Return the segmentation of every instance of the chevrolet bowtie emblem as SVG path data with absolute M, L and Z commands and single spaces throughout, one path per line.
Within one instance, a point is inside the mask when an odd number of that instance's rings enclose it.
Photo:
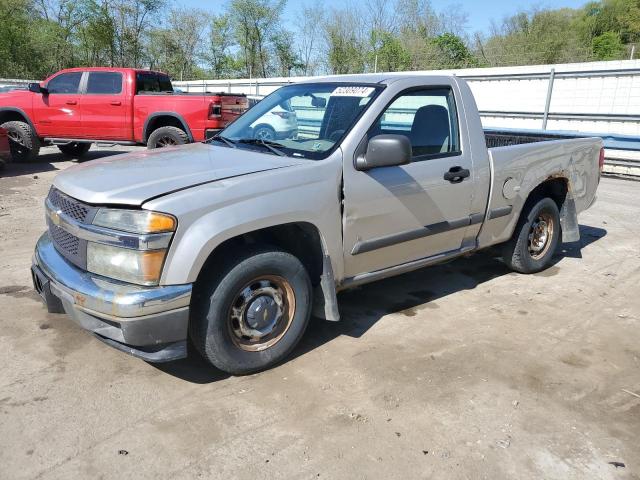
M 61 222 L 60 215 L 62 213 L 61 210 L 57 210 L 55 211 L 51 211 L 50 216 L 50 217 L 52 221 L 55 225 L 59 226 Z

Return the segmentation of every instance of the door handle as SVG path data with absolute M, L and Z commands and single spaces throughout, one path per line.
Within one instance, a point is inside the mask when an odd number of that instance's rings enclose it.
M 69 100 L 65 102 L 67 103 L 65 104 L 70 105 L 77 105 L 77 101 L 75 100 Z
M 445 173 L 443 178 L 448 181 L 452 183 L 460 183 L 466 178 L 470 176 L 470 171 L 459 166 L 453 166 L 449 171 Z
M 110 104 L 115 106 L 119 106 L 121 105 L 121 101 L 111 101 Z

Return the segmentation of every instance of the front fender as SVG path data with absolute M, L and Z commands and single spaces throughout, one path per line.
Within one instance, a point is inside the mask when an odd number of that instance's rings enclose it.
M 315 226 L 320 234 L 324 254 L 330 257 L 334 274 L 340 279 L 342 274 L 342 244 L 339 194 L 341 173 L 331 166 L 331 162 L 310 162 L 307 166 L 258 173 L 211 183 L 179 192 L 149 202 L 143 207 L 173 214 L 178 218 L 178 227 L 168 254 L 160 283 L 165 285 L 195 282 L 205 262 L 216 248 L 229 239 L 262 229 L 284 224 L 302 222 Z

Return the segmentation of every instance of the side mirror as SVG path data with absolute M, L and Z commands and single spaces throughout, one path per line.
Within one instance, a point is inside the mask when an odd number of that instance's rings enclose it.
M 369 140 L 365 154 L 357 158 L 355 166 L 356 170 L 363 171 L 378 167 L 395 166 L 410 164 L 412 155 L 412 149 L 410 141 L 405 135 L 383 134 L 374 137 Z
M 327 103 L 326 99 L 322 97 L 317 97 L 313 96 L 312 99 L 311 103 L 313 107 L 320 108 L 325 108 Z
M 37 93 L 47 94 L 48 90 L 44 87 L 40 87 L 42 86 L 38 83 L 29 83 L 28 85 L 28 89 L 30 92 Z

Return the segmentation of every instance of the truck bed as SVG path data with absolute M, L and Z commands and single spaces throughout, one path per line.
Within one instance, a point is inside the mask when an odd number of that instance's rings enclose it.
M 488 149 L 491 174 L 491 190 L 487 209 L 490 213 L 478 239 L 480 247 L 496 244 L 508 240 L 514 228 L 529 192 L 543 179 L 566 178 L 571 199 L 570 203 L 577 214 L 585 210 L 593 203 L 600 176 L 592 172 L 599 172 L 599 159 L 602 139 L 593 137 L 579 138 L 571 136 L 485 131 L 485 136 Z

